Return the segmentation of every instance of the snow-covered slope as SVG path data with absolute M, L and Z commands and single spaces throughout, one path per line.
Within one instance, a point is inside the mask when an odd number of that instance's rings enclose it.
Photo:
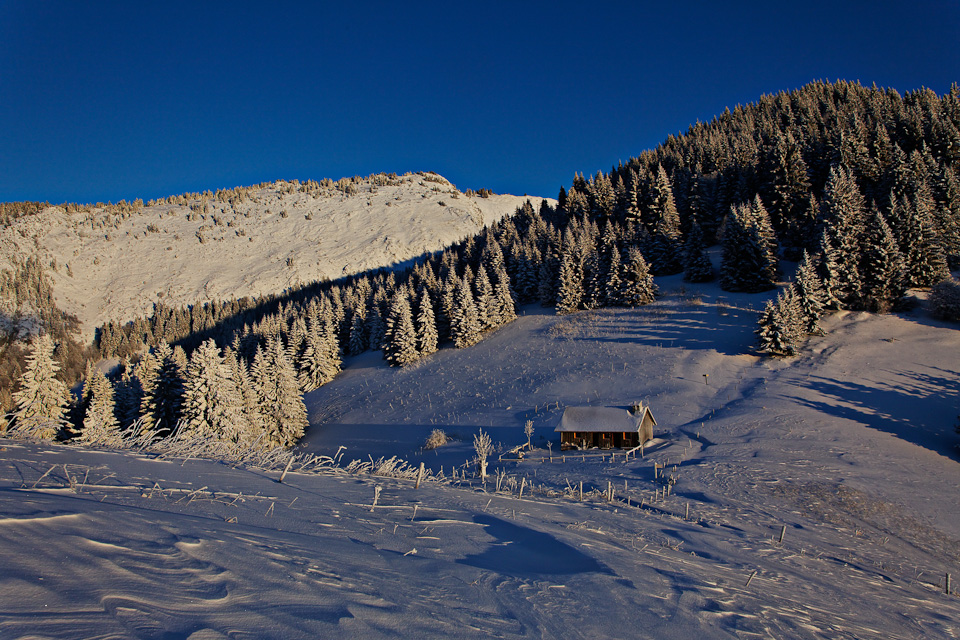
M 286 288 L 327 278 L 331 279 L 400 262 L 444 247 L 512 213 L 529 198 L 509 195 L 467 196 L 437 174 L 421 173 L 395 177 L 382 175 L 362 180 L 346 180 L 326 185 L 283 181 L 261 186 L 149 203 L 128 216 L 117 215 L 116 208 L 97 208 L 71 213 L 53 206 L 36 215 L 19 219 L 10 227 L 0 230 L 0 254 L 6 259 L 38 253 L 51 270 L 58 307 L 79 317 L 88 338 L 95 327 L 108 319 L 125 320 L 149 312 L 157 301 L 174 304 L 283 292 Z M 541 198 L 530 198 L 537 207 Z
M 507 449 L 524 441 L 523 421 L 535 421 L 534 451 L 523 459 L 493 460 L 485 489 L 475 478 L 414 489 L 412 481 L 367 476 L 290 474 L 282 485 L 273 474 L 202 461 L 166 461 L 55 446 L 0 442 L 0 637 L 360 637 L 953 638 L 960 634 L 960 598 L 942 593 L 945 574 L 960 575 L 960 472 L 952 427 L 960 400 L 959 330 L 928 318 L 922 308 L 900 315 L 837 314 L 826 321 L 827 336 L 813 338 L 802 356 L 789 360 L 760 359 L 751 352 L 756 315 L 766 296 L 724 294 L 711 285 L 685 286 L 678 278 L 660 278 L 664 298 L 639 310 L 604 310 L 558 318 L 535 307 L 470 350 L 444 350 L 406 369 L 389 369 L 372 353 L 348 361 L 340 377 L 307 396 L 312 425 L 303 446 L 310 452 L 333 453 L 345 445 L 344 459 L 396 454 L 439 470 L 469 474 L 472 436 L 482 427 Z M 553 429 L 565 404 L 625 405 L 647 399 L 658 421 L 657 441 L 636 459 L 604 451 L 560 454 Z M 459 439 L 433 452 L 418 449 L 432 428 L 441 428 Z M 655 464 L 677 481 L 663 500 Z M 610 486 L 616 493 L 611 503 L 600 494 Z

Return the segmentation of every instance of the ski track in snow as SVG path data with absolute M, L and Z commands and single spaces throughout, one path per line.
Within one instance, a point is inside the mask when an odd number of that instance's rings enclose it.
M 801 358 L 764 360 L 751 353 L 755 318 L 765 296 L 731 294 L 662 277 L 663 299 L 643 309 L 587 312 L 560 318 L 534 307 L 469 350 L 446 349 L 404 370 L 388 369 L 375 353 L 349 359 L 341 376 L 306 397 L 312 425 L 302 447 L 327 455 L 346 445 L 345 459 L 394 455 L 468 478 L 438 484 L 332 472 L 286 476 L 201 460 L 171 461 L 52 445 L 0 441 L 0 637 L 102 638 L 527 637 L 568 638 L 955 638 L 960 632 L 960 598 L 942 593 L 944 572 L 958 573 L 960 479 L 952 430 L 960 384 L 955 362 L 960 333 L 926 318 L 922 310 L 885 317 L 846 313 L 827 318 L 827 335 L 811 339 Z M 648 400 L 658 421 L 657 440 L 642 457 L 612 460 L 608 451 L 563 452 L 545 447 L 563 407 L 572 404 L 628 405 L 638 398 Z M 526 419 L 535 421 L 534 450 L 522 461 L 493 459 L 485 489 L 471 474 L 472 437 L 481 427 L 508 449 L 520 443 Z M 434 452 L 418 448 L 434 427 L 457 438 Z M 664 481 L 654 479 L 654 463 L 676 480 L 669 497 L 659 497 Z M 616 494 L 612 503 L 603 498 L 609 482 Z

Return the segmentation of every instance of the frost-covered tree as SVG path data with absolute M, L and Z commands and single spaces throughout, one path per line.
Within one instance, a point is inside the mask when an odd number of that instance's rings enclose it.
M 387 361 L 394 366 L 404 366 L 417 360 L 420 356 L 417 346 L 417 336 L 412 317 L 412 313 L 406 291 L 402 290 L 396 294 L 391 306 L 387 321 L 384 350 Z
M 301 396 L 295 369 L 288 357 L 281 340 L 277 338 L 272 337 L 267 339 L 266 348 L 255 356 L 252 372 L 255 387 L 260 395 L 260 402 L 266 428 L 266 443 L 276 446 L 289 447 L 296 443 L 303 435 L 308 424 L 306 409 Z
M 822 332 L 819 321 L 823 314 L 826 302 L 826 293 L 822 283 L 817 274 L 814 259 L 805 251 L 801 260 L 794 285 L 796 291 L 805 333 L 819 336 Z
M 48 334 L 41 334 L 33 339 L 31 351 L 26 360 L 26 367 L 19 380 L 19 390 L 12 395 L 15 406 L 14 422 L 18 429 L 32 434 L 43 439 L 54 439 L 66 425 L 66 417 L 69 404 L 69 395 L 66 385 L 56 377 L 60 367 L 54 358 L 54 343 Z
M 825 187 L 824 197 L 821 206 L 821 216 L 829 243 L 835 251 L 830 257 L 835 260 L 835 276 L 827 287 L 834 290 L 841 305 L 847 308 L 856 308 L 859 303 L 858 296 L 862 288 L 858 267 L 859 257 L 859 240 L 863 232 L 865 205 L 863 196 L 853 176 L 842 166 L 832 168 Z
M 437 351 L 439 339 L 432 302 L 428 291 L 424 290 L 422 294 L 416 320 L 416 327 L 417 349 L 421 356 L 425 356 Z
M 340 370 L 339 349 L 331 342 L 336 340 L 331 329 L 323 330 L 319 325 L 322 321 L 318 319 L 311 319 L 304 340 L 303 350 L 298 362 L 298 377 L 302 391 L 307 392 L 312 391 L 332 380 Z
M 858 268 L 860 276 L 861 291 L 858 297 L 859 304 L 863 309 L 876 313 L 885 313 L 891 310 L 905 293 L 904 268 L 903 260 L 891 230 L 875 206 L 871 208 L 867 221 L 864 242 L 864 248 Z
M 94 369 L 84 384 L 84 395 L 89 394 L 90 398 L 84 416 L 80 439 L 84 443 L 101 445 L 109 447 L 118 447 L 123 443 L 119 423 L 115 414 L 114 389 L 100 369 Z
M 583 266 L 577 244 L 572 234 L 568 228 L 564 240 L 558 275 L 556 310 L 558 314 L 568 314 L 579 310 L 582 306 L 584 290 L 583 279 Z
M 794 288 L 790 285 L 773 300 L 767 302 L 764 310 L 760 316 L 756 333 L 758 337 L 760 351 L 777 356 L 791 356 L 796 355 L 803 337 L 803 324 L 802 315 Z
M 145 391 L 142 403 L 144 414 L 149 416 L 150 424 L 160 435 L 168 434 L 175 429 L 180 417 L 183 393 L 183 371 L 173 349 L 162 339 L 157 346 L 153 362 L 156 367 L 149 390 Z
M 470 285 L 465 277 L 458 282 L 454 297 L 450 321 L 451 338 L 457 348 L 465 348 L 478 342 L 481 338 L 481 328 L 477 318 L 477 312 Z
M 240 391 L 232 378 L 219 349 L 213 339 L 207 339 L 191 354 L 185 375 L 182 411 L 183 430 L 195 437 L 218 439 L 233 442 L 239 441 L 246 425 L 243 413 L 243 401 Z
M 759 292 L 775 288 L 778 269 L 775 256 L 771 255 L 770 242 L 764 238 L 764 230 L 757 221 L 763 218 L 762 213 L 755 212 L 749 205 L 732 206 L 727 216 L 723 231 L 722 260 L 720 279 L 722 289 L 730 291 Z
M 490 436 L 481 429 L 479 433 L 474 436 L 474 447 L 476 460 L 480 477 L 485 480 L 487 474 L 488 458 L 493 452 L 493 446 Z
M 635 249 L 631 249 L 628 255 L 627 260 L 624 264 L 621 279 L 622 287 L 620 297 L 622 305 L 628 307 L 636 307 L 654 302 L 658 289 L 654 282 L 642 253 Z

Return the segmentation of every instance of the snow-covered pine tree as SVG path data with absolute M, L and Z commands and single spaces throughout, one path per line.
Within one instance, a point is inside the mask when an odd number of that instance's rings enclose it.
M 241 429 L 238 435 L 238 443 L 248 447 L 254 444 L 264 445 L 266 428 L 259 395 L 254 387 L 252 378 L 246 365 L 237 352 L 230 348 L 224 348 L 223 353 L 223 361 L 229 376 L 238 389 L 242 402 L 242 413 L 244 418 Z
M 814 260 L 808 252 L 804 251 L 797 273 L 795 284 L 804 329 L 805 333 L 813 335 L 822 335 L 823 332 L 818 322 L 823 314 L 826 301 L 826 294 L 823 285 L 816 272 L 816 265 Z
M 123 443 L 119 423 L 115 414 L 114 389 L 100 369 L 94 369 L 90 377 L 84 383 L 84 395 L 89 394 L 90 400 L 85 412 L 79 441 L 89 444 L 95 444 L 110 447 L 119 447 Z
M 502 322 L 499 316 L 499 310 L 494 293 L 493 287 L 491 283 L 485 266 L 482 263 L 478 268 L 473 282 L 475 291 L 475 303 L 477 311 L 477 320 L 482 331 L 498 325 Z
M 627 307 L 637 307 L 654 302 L 658 290 L 642 253 L 636 249 L 631 249 L 623 266 L 623 272 L 621 276 L 622 287 L 620 296 L 621 304 Z
M 776 267 L 771 265 L 767 244 L 762 237 L 761 230 L 757 225 L 756 218 L 749 205 L 736 205 L 731 207 L 724 224 L 720 281 L 722 289 L 731 291 L 757 292 L 771 289 L 776 285 L 772 277 L 776 272 Z
M 679 216 L 669 178 L 661 164 L 657 169 L 651 188 L 650 216 L 654 226 L 649 251 L 651 271 L 657 275 L 670 275 L 682 272 L 682 241 Z
M 861 289 L 858 298 L 863 309 L 876 313 L 885 313 L 891 310 L 905 293 L 904 262 L 891 230 L 876 207 L 872 206 L 867 217 L 862 256 L 858 267 L 861 280 Z
M 839 279 L 840 278 L 836 250 L 830 242 L 828 233 L 825 229 L 821 235 L 819 243 L 820 252 L 817 267 L 818 274 L 824 289 L 824 302 L 825 308 L 834 310 L 843 308 L 840 300 Z
M 846 308 L 855 308 L 858 304 L 857 296 L 862 288 L 858 268 L 860 251 L 859 240 L 862 235 L 865 206 L 864 199 L 853 176 L 842 165 L 833 167 L 830 171 L 821 205 L 821 219 L 828 236 L 830 244 L 835 250 L 832 256 L 824 255 L 835 260 L 836 271 L 835 279 L 827 287 L 834 290 L 842 306 Z
M 945 254 L 936 236 L 932 223 L 930 210 L 934 205 L 922 193 L 911 199 L 899 198 L 897 202 L 901 220 L 901 238 L 899 243 L 906 267 L 908 286 L 919 287 L 930 287 L 948 277 L 949 273 Z
M 433 305 L 428 291 L 424 290 L 422 294 L 416 320 L 417 350 L 421 356 L 426 356 L 437 351 L 439 341 L 437 327 L 434 314 Z
M 451 338 L 457 348 L 465 348 L 478 342 L 481 338 L 481 329 L 477 319 L 477 313 L 471 287 L 465 276 L 459 280 L 455 293 L 451 315 Z
M 363 352 L 367 349 L 367 334 L 365 330 L 363 313 L 359 309 L 354 312 L 351 324 L 349 339 L 348 353 L 351 355 L 357 355 Z
M 500 325 L 511 322 L 516 319 L 517 315 L 516 310 L 516 305 L 512 291 L 510 289 L 509 280 L 505 279 L 500 281 L 496 284 L 494 293 L 498 310 L 498 316 L 500 321 Z
M 150 416 L 150 425 L 156 430 L 159 435 L 167 435 L 175 429 L 180 418 L 183 392 L 183 371 L 174 355 L 174 351 L 166 341 L 161 340 L 156 348 L 154 356 L 155 372 L 152 378 L 153 382 L 149 391 L 145 391 L 142 406 L 145 414 Z
M 305 406 L 301 397 L 294 367 L 288 358 L 281 341 L 275 338 L 268 338 L 265 349 L 256 356 L 252 373 L 256 389 L 260 395 L 261 411 L 264 417 L 267 432 L 266 443 L 276 446 L 289 447 L 296 443 L 303 435 L 308 424 Z
M 66 425 L 66 417 L 70 399 L 66 385 L 56 377 L 60 367 L 54 358 L 54 344 L 49 334 L 40 334 L 32 340 L 31 351 L 26 360 L 26 367 L 19 379 L 19 390 L 12 395 L 15 407 L 14 416 L 14 423 L 18 429 L 31 434 L 37 438 L 53 440 Z
M 212 438 L 237 443 L 244 430 L 243 400 L 240 391 L 232 379 L 218 347 L 212 338 L 202 343 L 191 355 L 185 374 L 183 403 L 182 408 L 183 432 L 199 438 Z
M 609 266 L 607 279 L 605 283 L 604 294 L 605 305 L 614 307 L 623 305 L 622 295 L 623 289 L 621 277 L 622 267 L 619 247 L 614 245 L 609 248 Z
M 583 267 L 577 244 L 572 233 L 568 227 L 564 237 L 563 247 L 558 274 L 556 312 L 561 315 L 575 312 L 581 308 L 583 299 Z
M 545 307 L 554 306 L 557 300 L 557 285 L 559 278 L 560 259 L 559 256 L 558 244 L 551 242 L 546 245 L 542 258 L 538 272 L 538 281 L 537 296 L 540 304 Z
M 322 321 L 318 318 L 311 318 L 304 340 L 303 350 L 298 362 L 298 377 L 302 392 L 310 392 L 333 379 L 339 370 L 339 357 L 338 350 L 331 346 L 330 342 L 336 338 L 327 334 L 331 331 L 325 331 L 318 325 Z
M 700 225 L 693 221 L 690 230 L 687 235 L 684 251 L 684 280 L 690 282 L 707 282 L 714 278 L 713 268 L 705 249 L 702 232 Z
M 758 338 L 760 351 L 777 356 L 789 356 L 796 355 L 803 334 L 801 313 L 793 285 L 790 285 L 774 299 L 767 302 L 764 310 L 760 315 L 756 332 Z
M 396 293 L 388 315 L 384 349 L 387 361 L 393 366 L 404 366 L 417 360 L 420 356 L 417 346 L 417 337 L 412 318 L 412 314 L 408 297 L 405 289 L 401 289 Z

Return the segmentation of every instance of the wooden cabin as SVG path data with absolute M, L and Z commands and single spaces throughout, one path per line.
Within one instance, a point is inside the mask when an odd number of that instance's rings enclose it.
M 595 448 L 633 448 L 653 438 L 653 428 L 657 424 L 648 406 L 641 404 L 633 410 L 614 407 L 566 407 L 555 431 L 560 433 L 562 450 Z

